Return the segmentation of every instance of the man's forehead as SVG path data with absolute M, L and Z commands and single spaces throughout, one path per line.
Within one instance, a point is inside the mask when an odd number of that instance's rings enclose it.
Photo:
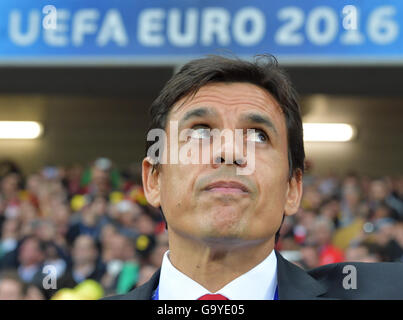
M 266 90 L 256 85 L 249 83 L 238 82 L 228 83 L 220 83 L 209 83 L 203 86 L 195 93 L 191 93 L 183 97 L 175 103 L 170 113 L 171 116 L 180 116 L 190 109 L 200 106 L 208 107 L 212 107 L 216 105 L 223 105 L 231 107 L 231 111 L 236 111 L 240 109 L 248 110 L 255 109 L 265 113 L 276 114 L 282 114 L 283 112 L 275 98 Z

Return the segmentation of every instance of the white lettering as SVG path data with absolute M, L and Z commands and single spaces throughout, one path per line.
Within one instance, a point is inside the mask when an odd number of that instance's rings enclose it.
M 216 37 L 217 44 L 222 46 L 226 46 L 230 44 L 231 40 L 229 32 L 230 16 L 229 11 L 223 8 L 206 8 L 203 12 L 202 19 L 201 40 L 201 44 L 205 46 L 209 46 L 213 44 L 214 40 L 214 37 Z
M 57 289 L 57 270 L 55 266 L 51 265 L 45 265 L 43 268 L 42 273 L 48 274 L 43 278 L 42 284 L 44 289 Z
M 353 289 L 357 289 L 357 271 L 355 266 L 351 265 L 345 265 L 342 270 L 343 274 L 348 274 L 343 278 L 343 282 L 342 284 L 344 289 L 348 290 Z
M 42 23 L 44 29 L 56 29 L 57 21 L 57 10 L 55 6 L 51 5 L 47 5 L 42 9 L 42 13 L 46 14 L 45 15 L 45 16 Z
M 303 10 L 297 7 L 285 7 L 279 11 L 277 15 L 278 19 L 282 21 L 286 21 L 278 30 L 275 35 L 275 42 L 281 45 L 290 45 L 294 46 L 302 44 L 304 42 L 304 38 L 301 32 L 298 32 L 302 26 L 304 22 L 304 14 Z
M 21 46 L 28 46 L 34 43 L 39 35 L 40 27 L 40 12 L 37 10 L 30 10 L 28 17 L 28 21 L 26 30 L 27 30 L 25 34 L 21 32 L 21 12 L 18 10 L 13 10 L 10 12 L 9 23 L 9 37 L 14 44 Z
M 104 46 L 108 44 L 111 40 L 115 42 L 118 46 L 126 46 L 128 43 L 128 37 L 119 11 L 115 9 L 109 9 L 106 13 L 104 20 L 99 33 L 97 37 L 96 42 L 99 46 Z
M 141 12 L 138 22 L 138 39 L 141 44 L 145 46 L 162 46 L 164 43 L 164 38 L 161 32 L 163 29 L 163 24 L 162 20 L 165 18 L 165 14 L 164 9 L 158 8 L 151 9 L 147 9 Z
M 45 43 L 46 43 L 51 46 L 56 46 L 60 47 L 69 45 L 68 44 L 68 37 L 66 33 L 67 33 L 68 29 L 68 24 L 66 23 L 70 16 L 70 12 L 66 10 L 62 9 L 58 9 L 58 15 L 57 24 L 55 29 L 45 29 L 43 34 Z
M 195 44 L 197 40 L 198 20 L 198 14 L 197 9 L 192 8 L 187 10 L 186 11 L 185 16 L 184 27 L 184 31 L 185 32 L 181 33 L 181 14 L 179 9 L 171 9 L 169 12 L 168 21 L 168 26 L 167 35 L 170 43 L 179 47 L 187 47 L 191 46 Z
M 85 34 L 94 34 L 97 29 L 96 21 L 99 17 L 99 12 L 95 9 L 82 9 L 77 12 L 74 17 L 73 22 L 72 41 L 73 45 L 78 46 L 82 46 L 84 41 Z
M 399 32 L 399 25 L 393 17 L 396 15 L 396 8 L 392 6 L 381 6 L 373 11 L 370 15 L 368 19 L 367 26 L 368 34 L 371 40 L 375 43 L 381 45 L 385 45 L 394 42 L 398 36 Z
M 313 43 L 317 45 L 325 45 L 331 42 L 335 37 L 337 33 L 338 29 L 338 18 L 336 14 L 332 8 L 326 7 L 317 7 L 312 11 L 308 17 L 306 27 L 307 38 Z M 321 32 L 319 25 L 322 20 L 324 23 L 324 28 Z
M 265 16 L 258 8 L 249 7 L 241 10 L 237 13 L 234 19 L 233 26 L 233 37 L 239 44 L 247 46 L 251 46 L 256 44 L 260 42 L 264 36 L 266 27 L 265 22 Z M 247 31 L 246 25 L 250 21 L 251 25 L 250 31 Z

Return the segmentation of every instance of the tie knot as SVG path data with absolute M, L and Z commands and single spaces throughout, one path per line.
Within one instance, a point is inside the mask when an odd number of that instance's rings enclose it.
M 206 294 L 197 299 L 198 300 L 229 300 L 228 298 L 220 294 Z

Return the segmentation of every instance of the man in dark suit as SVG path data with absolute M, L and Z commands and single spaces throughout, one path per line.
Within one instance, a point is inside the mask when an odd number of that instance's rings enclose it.
M 280 226 L 284 218 L 297 212 L 301 200 L 305 153 L 303 142 L 302 121 L 296 94 L 290 82 L 273 57 L 261 57 L 252 62 L 215 56 L 190 61 L 167 83 L 151 107 L 151 130 L 148 135 L 147 156 L 142 162 L 144 191 L 149 203 L 162 211 L 167 223 L 170 250 L 165 253 L 160 270 L 154 274 L 149 282 L 127 294 L 107 299 L 160 299 L 221 300 L 324 299 L 403 299 L 403 264 L 374 264 L 352 263 L 329 265 L 306 272 L 283 258 L 274 248 Z

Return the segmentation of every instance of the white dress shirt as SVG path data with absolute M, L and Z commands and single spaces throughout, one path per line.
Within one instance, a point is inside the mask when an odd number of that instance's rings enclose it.
M 273 300 L 277 284 L 277 258 L 273 249 L 269 256 L 256 266 L 247 272 L 232 281 L 213 294 L 222 294 L 230 300 Z M 212 294 L 208 290 L 201 285 L 184 274 L 173 266 L 169 258 L 169 249 L 164 255 L 160 273 L 158 295 L 160 300 L 196 300 L 206 294 Z

